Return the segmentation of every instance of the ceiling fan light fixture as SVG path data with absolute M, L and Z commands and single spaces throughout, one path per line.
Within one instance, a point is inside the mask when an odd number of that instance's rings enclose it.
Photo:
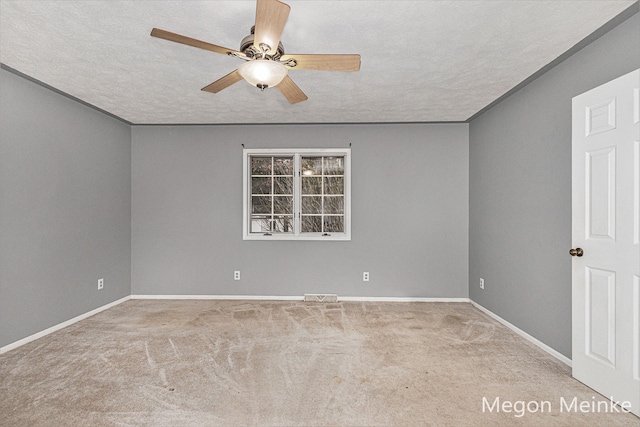
M 246 61 L 235 70 L 201 89 L 206 92 L 217 93 L 243 79 L 253 86 L 263 90 L 270 87 L 276 87 L 292 105 L 309 99 L 288 75 L 288 69 L 339 71 L 358 71 L 360 67 L 360 54 L 285 54 L 284 46 L 280 40 L 291 7 L 281 0 L 256 0 L 256 20 L 250 34 L 242 40 L 239 51 L 156 28 L 152 29 L 151 36 L 221 54 Z
M 239 74 L 251 85 L 263 89 L 269 87 L 274 87 L 277 85 L 287 76 L 288 72 L 287 68 L 282 64 L 273 60 L 263 59 L 255 59 L 242 63 L 238 69 Z

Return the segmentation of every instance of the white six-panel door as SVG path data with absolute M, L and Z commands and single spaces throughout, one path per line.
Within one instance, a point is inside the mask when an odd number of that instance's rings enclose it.
M 640 415 L 640 170 L 640 69 L 573 98 L 572 161 L 572 237 L 573 241 L 572 318 L 573 322 L 572 359 L 573 376 L 598 392 L 618 402 L 630 402 L 633 414 Z

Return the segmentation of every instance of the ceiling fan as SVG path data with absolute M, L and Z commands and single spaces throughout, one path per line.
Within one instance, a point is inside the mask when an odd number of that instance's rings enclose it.
M 245 61 L 237 69 L 205 87 L 201 90 L 216 93 L 243 79 L 262 90 L 274 86 L 293 104 L 306 100 L 307 97 L 288 75 L 288 70 L 358 71 L 360 67 L 360 54 L 286 54 L 280 38 L 290 11 L 290 6 L 278 0 L 257 0 L 255 26 L 251 28 L 251 34 L 242 40 L 239 51 L 223 47 L 156 28 L 152 29 L 151 36 L 238 58 Z

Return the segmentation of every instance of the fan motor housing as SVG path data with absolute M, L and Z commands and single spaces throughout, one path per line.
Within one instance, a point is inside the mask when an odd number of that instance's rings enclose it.
M 255 38 L 254 32 L 255 30 L 255 26 L 251 26 L 250 35 L 244 37 L 241 42 L 239 50 L 249 57 L 252 58 L 258 54 L 253 46 Z M 275 55 L 267 55 L 268 59 L 278 60 L 281 56 L 285 54 L 284 46 L 283 46 L 282 42 L 279 42 Z

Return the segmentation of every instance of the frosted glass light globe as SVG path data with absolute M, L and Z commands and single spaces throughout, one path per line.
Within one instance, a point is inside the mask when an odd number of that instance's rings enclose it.
M 261 59 L 256 59 L 245 62 L 239 66 L 238 71 L 241 76 L 250 84 L 263 89 L 267 87 L 273 87 L 280 83 L 288 74 L 287 68 L 282 64 L 273 60 Z

